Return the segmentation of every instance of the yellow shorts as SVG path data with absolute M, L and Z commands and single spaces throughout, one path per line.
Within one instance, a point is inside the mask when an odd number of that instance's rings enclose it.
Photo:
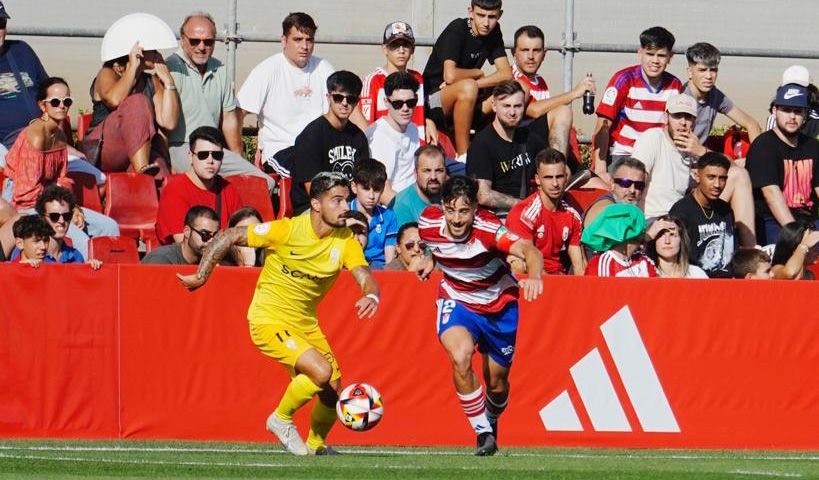
M 262 353 L 276 360 L 286 367 L 291 377 L 295 376 L 295 366 L 298 359 L 304 352 L 312 348 L 324 356 L 331 365 L 333 370 L 331 381 L 339 380 L 341 376 L 337 360 L 330 347 L 321 329 L 317 326 L 313 329 L 305 331 L 283 322 L 259 324 L 250 323 L 250 335 L 253 342 Z

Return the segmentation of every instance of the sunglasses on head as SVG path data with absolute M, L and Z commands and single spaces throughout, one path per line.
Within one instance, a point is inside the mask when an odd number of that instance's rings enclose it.
M 337 93 L 329 94 L 334 102 L 334 103 L 341 104 L 346 98 L 348 105 L 353 105 L 357 104 L 360 98 L 360 95 L 350 94 L 346 95 Z
M 203 150 L 201 151 L 193 152 L 199 160 L 203 161 L 207 160 L 210 155 L 215 161 L 222 161 L 224 157 L 224 150 L 217 150 L 211 151 Z
M 408 250 L 410 250 L 414 249 L 417 245 L 420 250 L 426 250 L 427 246 L 426 242 L 420 241 L 412 241 L 404 243 L 404 247 Z
M 396 110 L 401 110 L 405 104 L 411 109 L 415 108 L 418 103 L 418 98 L 414 98 L 406 100 L 388 100 L 392 107 Z
M 196 232 L 201 238 L 203 242 L 207 243 L 209 241 L 218 233 L 218 230 L 214 232 L 212 232 L 205 230 L 198 230 L 192 227 L 190 227 L 192 231 Z
M 52 212 L 47 214 L 49 220 L 54 223 L 58 222 L 62 218 L 65 222 L 70 222 L 73 217 L 73 212 Z
M 646 182 L 644 181 L 637 181 L 628 179 L 620 178 L 613 178 L 613 182 L 620 186 L 624 188 L 629 188 L 633 185 L 637 190 L 644 190 Z
M 48 98 L 44 100 L 47 103 L 52 107 L 55 108 L 59 107 L 62 103 L 68 109 L 73 103 L 73 98 L 69 96 L 59 98 L 55 97 Z
M 213 47 L 215 43 L 215 38 L 208 38 L 204 39 L 196 38 L 186 37 L 188 41 L 191 46 L 196 47 L 203 43 L 205 47 Z

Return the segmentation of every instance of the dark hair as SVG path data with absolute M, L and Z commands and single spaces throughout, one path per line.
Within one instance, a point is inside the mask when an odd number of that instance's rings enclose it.
M 192 227 L 195 220 L 201 217 L 205 217 L 220 223 L 220 218 L 214 210 L 206 206 L 198 205 L 190 208 L 185 215 L 184 224 L 186 226 Z
M 366 189 L 371 188 L 378 191 L 383 191 L 387 180 L 386 166 L 379 161 L 371 158 L 365 158 L 357 161 L 354 166 L 352 174 L 354 183 L 358 186 Z
M 414 168 L 417 169 L 418 165 L 419 158 L 422 156 L 434 155 L 438 155 L 444 160 L 444 164 L 446 164 L 446 155 L 443 149 L 439 145 L 427 144 L 419 147 L 414 153 Z
M 542 164 L 544 165 L 561 164 L 559 163 L 566 164 L 567 161 L 565 155 L 561 152 L 551 147 L 547 147 L 538 152 L 535 158 L 535 161 L 538 166 Z
M 819 88 L 814 84 L 812 83 L 807 86 L 809 101 L 809 105 L 811 109 L 815 110 L 819 110 Z
M 492 94 L 495 98 L 499 98 L 508 96 L 513 95 L 517 93 L 524 93 L 523 87 L 515 80 L 507 80 L 500 83 L 493 88 Z
M 384 85 L 384 92 L 387 97 L 391 96 L 395 90 L 410 90 L 417 94 L 420 87 L 420 84 L 416 78 L 410 73 L 406 71 L 398 71 L 392 73 L 386 77 Z
M 125 66 L 129 62 L 129 58 L 128 54 L 123 56 L 109 60 L 103 63 L 103 67 L 109 68 L 113 68 L 114 64 L 118 64 L 121 66 Z
M 469 177 L 462 175 L 454 175 L 445 181 L 442 191 L 442 198 L 444 205 L 456 200 L 463 196 L 469 205 L 477 205 L 477 196 L 478 186 L 477 181 Z
M 314 35 L 318 28 L 311 16 L 302 12 L 290 12 L 284 19 L 282 23 L 282 35 L 287 36 L 292 27 L 295 27 L 297 31 L 311 35 Z
M 181 25 L 179 31 L 181 36 L 186 36 L 184 30 L 186 26 L 189 21 L 195 18 L 205 18 L 212 26 L 215 33 L 217 29 L 215 22 L 213 18 L 209 13 L 200 11 L 189 14 L 186 16 Z
M 723 154 L 713 151 L 709 151 L 697 160 L 696 167 L 698 170 L 702 170 L 707 167 L 711 166 L 715 166 L 723 168 L 727 171 L 729 169 L 731 164 L 729 160 Z
M 49 239 L 54 233 L 52 227 L 41 217 L 37 215 L 24 215 L 14 222 L 12 229 L 14 237 L 21 239 L 27 239 L 33 237 L 37 239 Z
M 512 51 L 514 53 L 517 47 L 517 42 L 519 37 L 525 34 L 528 38 L 538 38 L 542 40 L 545 46 L 545 37 L 543 31 L 538 27 L 534 25 L 527 25 L 522 27 L 521 27 L 516 31 L 514 35 L 514 39 Z
M 40 83 L 37 91 L 36 100 L 39 101 L 45 100 L 48 96 L 48 89 L 52 86 L 58 84 L 65 85 L 68 89 L 68 84 L 63 78 L 59 77 L 49 77 Z
M 771 261 L 772 265 L 785 265 L 793 254 L 798 245 L 801 243 L 805 231 L 812 228 L 812 224 L 802 221 L 794 221 L 783 226 L 780 232 L 778 240 L 775 246 L 773 257 Z
M 647 175 L 645 164 L 641 161 L 635 158 L 631 157 L 621 157 L 613 162 L 609 169 L 609 172 L 612 176 L 620 167 L 626 167 L 638 170 Z
M 500 10 L 502 7 L 502 0 L 471 0 L 471 7 L 477 7 L 481 8 L 485 10 Z
M 720 52 L 716 47 L 709 43 L 703 42 L 692 44 L 686 51 L 686 57 L 689 65 L 692 66 L 698 64 L 702 64 L 708 67 L 715 67 L 721 62 L 721 56 Z
M 408 230 L 412 228 L 416 228 L 416 230 L 419 226 L 417 222 L 413 221 L 405 223 L 398 228 L 398 230 L 396 238 L 399 243 L 403 237 L 404 233 Z
M 189 147 L 192 152 L 197 140 L 203 140 L 218 145 L 224 150 L 226 147 L 226 141 L 222 132 L 217 128 L 210 126 L 200 126 L 190 133 L 189 138 Z
M 734 255 L 731 264 L 734 278 L 745 278 L 746 275 L 756 272 L 757 268 L 760 263 L 771 263 L 771 259 L 768 254 L 761 250 L 754 248 L 747 248 L 745 249 L 739 249 Z
M 346 187 L 349 191 L 350 187 L 350 182 L 345 176 L 339 173 L 323 171 L 318 173 L 312 178 L 310 186 L 310 198 L 313 199 L 319 198 L 321 195 L 335 187 L 340 186 Z
M 69 211 L 73 211 L 76 206 L 76 201 L 72 191 L 64 187 L 54 184 L 47 186 L 36 200 L 35 209 L 39 215 L 44 216 L 45 214 L 45 204 L 53 201 L 64 202 L 68 205 Z
M 330 75 L 326 81 L 327 91 L 330 92 L 339 91 L 357 95 L 362 91 L 362 83 L 359 77 L 355 73 L 344 70 L 339 70 Z
M 640 35 L 640 44 L 643 49 L 656 49 L 667 48 L 671 52 L 675 43 L 675 38 L 671 32 L 664 28 L 659 26 L 655 26 L 645 30 Z
M 687 272 L 690 263 L 691 241 L 685 225 L 681 219 L 673 215 L 666 214 L 657 218 L 656 221 L 662 220 L 671 222 L 675 224 L 680 238 L 680 249 L 676 261 L 677 264 L 682 264 L 684 273 Z M 659 269 L 659 258 L 656 249 L 656 243 L 662 235 L 658 233 L 655 238 L 648 243 L 647 248 L 647 255 L 656 263 Z M 661 230 L 663 233 L 665 230 Z
M 263 222 L 262 216 L 255 208 L 251 207 L 244 207 L 238 210 L 237 210 L 231 214 L 228 220 L 228 228 L 233 227 L 240 222 L 248 218 L 254 217 Z

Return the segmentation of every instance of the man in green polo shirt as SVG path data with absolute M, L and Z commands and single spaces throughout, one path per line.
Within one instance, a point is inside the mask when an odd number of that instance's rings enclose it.
M 181 113 L 176 128 L 168 134 L 172 164 L 177 174 L 190 170 L 188 135 L 198 127 L 209 126 L 221 129 L 228 145 L 220 171 L 223 176 L 242 174 L 257 176 L 266 180 L 270 191 L 275 185 L 272 179 L 244 158 L 240 120 L 237 114 L 233 84 L 223 63 L 212 57 L 216 40 L 216 27 L 213 19 L 208 13 L 194 13 L 186 17 L 180 29 L 180 49 L 168 57 L 166 61 L 179 94 Z
M 415 151 L 415 183 L 408 186 L 397 194 L 390 206 L 394 211 L 399 226 L 409 222 L 417 222 L 421 213 L 428 205 L 440 203 L 442 186 L 446 178 L 445 156 L 440 147 L 432 145 L 423 145 Z

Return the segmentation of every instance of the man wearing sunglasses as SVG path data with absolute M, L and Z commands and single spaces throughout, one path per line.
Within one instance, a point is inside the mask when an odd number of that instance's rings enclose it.
M 180 242 L 155 248 L 142 259 L 141 264 L 191 265 L 196 264 L 200 261 L 205 246 L 209 244 L 220 228 L 218 216 L 214 210 L 205 206 L 198 205 L 190 208 L 186 213 L 184 220 L 183 236 Z
M 166 61 L 178 92 L 182 118 L 168 134 L 169 149 L 174 170 L 178 173 L 187 172 L 191 166 L 188 158 L 190 133 L 201 126 L 219 127 L 225 137 L 227 146 L 220 173 L 225 176 L 244 174 L 264 178 L 270 191 L 276 186 L 271 177 L 243 158 L 244 149 L 241 137 L 241 131 L 232 82 L 224 64 L 213 57 L 216 41 L 216 27 L 213 19 L 208 13 L 195 13 L 187 16 L 180 29 L 179 50 L 170 56 Z
M 621 157 L 614 161 L 609 170 L 612 177 L 612 182 L 610 186 L 610 192 L 598 198 L 586 209 L 582 217 L 584 229 L 610 204 L 625 204 L 640 205 L 646 185 L 647 172 L 644 164 L 640 161 L 630 157 Z
M 219 174 L 225 155 L 225 140 L 220 131 L 214 127 L 202 126 L 191 132 L 188 159 L 189 168 L 186 173 L 172 176 L 161 192 L 156 228 L 158 238 L 163 245 L 181 242 L 184 236 L 184 218 L 189 209 L 196 205 L 206 206 L 216 211 L 220 224 L 227 225 L 230 215 L 244 206 L 235 187 Z
M 396 72 L 388 75 L 384 83 L 384 92 L 387 104 L 387 115 L 379 119 L 368 128 L 366 133 L 370 148 L 371 156 L 385 165 L 389 182 L 395 191 L 401 191 L 415 182 L 414 162 L 414 153 L 420 146 L 421 136 L 413 119 L 415 108 L 419 101 L 419 83 L 413 75 L 407 72 Z M 390 199 L 384 199 L 387 204 Z
M 410 265 L 414 259 L 422 257 L 425 253 L 426 247 L 426 243 L 420 239 L 418 226 L 418 222 L 409 222 L 402 225 L 398 231 L 396 249 L 397 256 L 391 261 L 385 265 L 384 270 L 401 271 L 408 271 Z
M 292 172 L 293 184 L 291 195 L 294 210 L 298 215 L 309 207 L 310 180 L 320 172 L 333 172 L 342 174 L 348 181 L 352 180 L 353 166 L 359 159 L 370 158 L 369 147 L 365 133 L 351 122 L 350 118 L 359 100 L 362 83 L 356 74 L 344 70 L 333 73 L 327 80 L 327 98 L 331 106 L 327 112 L 308 124 L 296 139 L 294 147 L 284 156 L 276 157 Z M 385 198 L 390 199 L 394 196 L 388 182 L 385 188 Z

